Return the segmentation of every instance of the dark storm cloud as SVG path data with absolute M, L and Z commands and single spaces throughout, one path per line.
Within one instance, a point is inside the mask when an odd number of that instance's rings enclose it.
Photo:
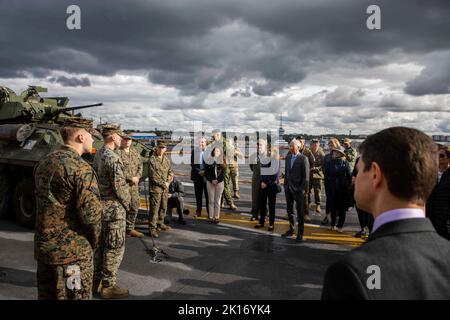
M 425 67 L 416 78 L 406 83 L 405 92 L 412 95 L 417 96 L 432 94 L 450 94 L 450 50 L 445 52 L 438 52 L 430 54 L 425 63 Z
M 326 94 L 324 104 L 328 107 L 351 107 L 360 106 L 362 101 L 362 97 L 364 97 L 364 93 L 361 89 L 355 90 L 351 88 L 343 87 L 339 87 L 334 91 Z
M 48 79 L 52 82 L 55 82 L 60 84 L 65 87 L 79 87 L 77 86 L 83 87 L 87 87 L 91 86 L 91 83 L 88 77 L 79 77 L 81 78 L 75 77 L 69 77 L 61 76 L 56 78 L 52 78 Z
M 403 0 L 399 1 L 353 0 L 334 1 L 314 0 L 251 1 L 226 0 L 220 1 L 188 0 L 76 1 L 82 10 L 81 31 L 66 30 L 66 8 L 74 1 L 23 1 L 3 0 L 0 4 L 2 15 L 0 22 L 0 77 L 15 77 L 27 72 L 36 77 L 46 77 L 52 70 L 99 75 L 111 75 L 122 70 L 146 70 L 149 80 L 155 83 L 177 88 L 187 95 L 224 90 L 243 78 L 252 84 L 252 93 L 259 95 L 271 95 L 293 84 L 301 82 L 307 77 L 306 66 L 311 73 L 323 61 L 348 60 L 348 64 L 369 67 L 389 63 L 389 52 L 399 50 L 405 54 L 424 53 L 450 49 L 450 18 L 450 1 L 444 0 L 415 1 Z M 367 16 L 365 10 L 369 4 L 379 4 L 382 10 L 382 31 L 368 31 L 365 26 Z M 406 91 L 412 94 L 443 93 L 449 88 L 442 85 L 433 90 L 423 87 L 430 77 L 424 70 L 424 75 L 408 83 Z M 443 74 L 432 77 L 433 83 L 448 81 Z M 226 28 L 235 22 L 237 28 Z

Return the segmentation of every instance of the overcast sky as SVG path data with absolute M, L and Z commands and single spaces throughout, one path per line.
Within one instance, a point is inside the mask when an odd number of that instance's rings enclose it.
M 0 0 L 0 85 L 9 87 L 18 93 L 30 85 L 48 86 L 48 95 L 70 96 L 70 105 L 103 102 L 105 106 L 83 112 L 88 117 L 122 123 L 123 128 L 150 130 L 154 128 L 192 129 L 193 120 L 203 121 L 206 129 L 216 128 L 242 130 L 278 128 L 279 113 L 283 113 L 286 132 L 328 133 L 337 132 L 370 133 L 389 126 L 404 125 L 419 128 L 430 134 L 450 134 L 450 1 L 416 0 L 276 0 L 115 0 L 111 1 L 73 0 Z M 366 9 L 372 3 L 381 7 L 381 30 L 369 31 L 366 26 Z M 81 30 L 68 30 L 66 26 L 66 9 L 72 3 L 81 7 Z

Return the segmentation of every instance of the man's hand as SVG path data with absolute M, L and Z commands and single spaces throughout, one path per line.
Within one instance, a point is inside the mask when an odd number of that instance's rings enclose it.
M 267 184 L 263 182 L 261 182 L 261 188 L 264 189 L 267 187 Z
M 168 183 L 167 181 L 165 184 L 165 190 L 168 190 L 170 185 L 169 181 Z
M 133 183 L 133 184 L 137 186 L 139 183 L 139 177 L 136 176 L 131 179 L 131 180 Z
M 205 175 L 205 171 L 204 170 L 200 170 L 199 173 L 200 176 L 204 176 Z
M 218 180 L 214 180 L 211 182 L 215 185 L 219 184 L 218 183 Z
M 172 194 L 170 193 L 168 193 L 168 198 L 171 198 L 172 196 Z

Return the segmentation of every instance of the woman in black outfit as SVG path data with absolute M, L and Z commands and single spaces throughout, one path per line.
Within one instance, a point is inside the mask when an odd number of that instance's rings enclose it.
M 208 223 L 218 224 L 220 220 L 221 198 L 224 188 L 224 181 L 226 169 L 226 160 L 222 153 L 221 148 L 213 148 L 211 155 L 213 159 L 213 164 L 206 164 L 205 175 L 207 180 L 208 202 L 209 211 L 208 214 Z
M 336 230 L 341 234 L 345 219 L 350 202 L 350 189 L 352 177 L 349 164 L 345 157 L 344 147 L 339 147 L 332 149 L 332 159 L 325 164 L 324 172 L 328 177 L 329 181 L 328 188 L 328 192 L 330 200 L 331 224 L 331 230 Z M 336 229 L 336 221 L 338 216 L 339 218 Z

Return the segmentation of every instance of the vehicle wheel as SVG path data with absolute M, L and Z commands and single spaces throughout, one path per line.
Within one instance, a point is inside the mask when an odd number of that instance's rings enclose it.
M 14 213 L 15 211 L 16 221 L 20 224 L 27 227 L 33 228 L 35 224 L 36 210 L 36 206 L 34 190 L 34 184 L 33 180 L 29 179 L 22 179 L 17 185 L 14 191 L 13 199 Z
M 3 218 L 11 215 L 11 209 L 10 211 L 11 201 L 11 181 L 9 177 L 7 175 L 2 172 L 2 168 L 0 168 L 0 218 Z

